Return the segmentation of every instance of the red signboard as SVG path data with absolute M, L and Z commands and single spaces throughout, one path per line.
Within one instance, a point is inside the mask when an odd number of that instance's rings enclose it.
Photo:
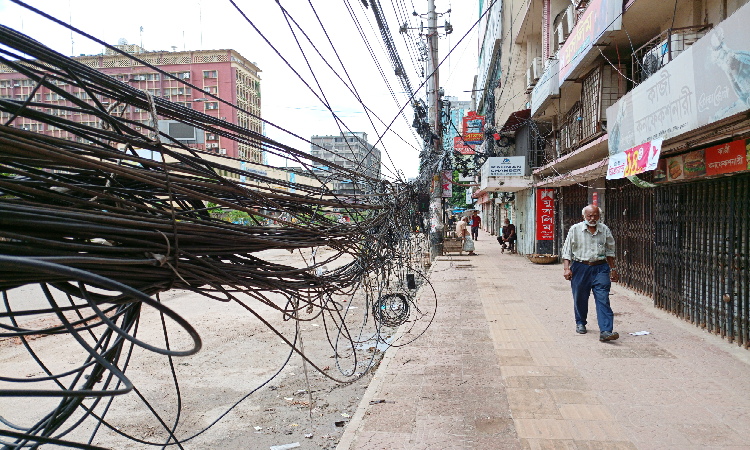
M 711 147 L 705 149 L 705 153 L 706 175 L 708 176 L 734 172 L 748 169 L 748 164 L 746 157 L 746 145 L 745 140 L 738 140 L 729 143 Z
M 481 144 L 484 139 L 483 132 L 484 130 L 485 116 L 478 116 L 475 111 L 470 111 L 463 119 L 463 139 L 466 144 Z
M 537 210 L 536 225 L 537 231 L 536 240 L 553 240 L 554 236 L 554 189 L 537 189 Z
M 469 145 L 464 143 L 462 136 L 455 136 L 454 139 L 454 149 L 464 155 L 475 155 L 475 150 L 473 145 Z

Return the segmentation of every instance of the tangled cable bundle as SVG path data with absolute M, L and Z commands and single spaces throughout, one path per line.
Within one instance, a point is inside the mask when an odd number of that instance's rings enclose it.
M 284 366 L 295 353 L 326 377 L 345 383 L 360 379 L 373 364 L 374 357 L 357 350 L 370 341 L 404 346 L 407 342 L 386 339 L 383 335 L 408 321 L 412 341 L 425 330 L 435 313 L 434 292 L 426 295 L 431 301 L 418 301 L 417 288 L 428 285 L 424 272 L 425 237 L 414 231 L 422 222 L 415 210 L 417 191 L 412 184 L 368 178 L 359 170 L 337 166 L 236 125 L 145 93 L 62 55 L 9 28 L 0 26 L 0 61 L 73 104 L 56 108 L 97 118 L 98 126 L 89 126 L 44 111 L 50 105 L 33 102 L 34 93 L 24 100 L 0 98 L 0 110 L 12 118 L 0 126 L 0 289 L 4 311 L 0 310 L 0 338 L 18 338 L 45 375 L 30 378 L 0 374 L 0 397 L 55 397 L 60 401 L 33 424 L 13 423 L 11 411 L 0 410 L 0 447 L 14 449 L 48 444 L 97 449 L 91 442 L 102 427 L 144 444 L 178 446 L 206 430 L 178 436 L 179 413 L 172 422 L 161 417 L 125 375 L 136 346 L 168 357 L 176 388 L 178 384 L 171 358 L 196 354 L 203 343 L 192 325 L 158 300 L 158 293 L 173 289 L 188 290 L 214 300 L 238 303 L 291 347 Z M 321 186 L 296 185 L 291 193 L 286 182 L 205 160 L 196 152 L 158 130 L 158 119 L 174 120 L 299 162 Z M 254 310 L 254 301 L 275 309 L 286 320 L 303 321 L 321 317 L 341 374 L 331 376 L 306 356 L 299 343 L 299 324 L 293 337 L 285 335 Z M 164 430 L 160 442 L 132 437 L 107 421 L 114 397 L 126 394 L 139 396 Z M 34 349 L 33 338 L 40 336 L 71 336 L 88 356 L 76 368 L 56 373 Z M 152 307 L 160 314 L 165 342 L 163 349 L 137 339 L 142 309 Z M 14 291 L 25 285 L 40 285 L 48 308 L 12 309 Z M 260 252 L 274 249 L 313 250 L 302 268 L 265 260 Z M 14 118 L 26 118 L 67 131 L 79 139 L 66 140 L 11 127 Z M 191 343 L 187 348 L 171 349 L 166 321 L 176 322 Z M 88 443 L 75 443 L 65 437 L 88 420 L 96 423 Z M 354 297 L 364 301 L 360 329 L 351 329 L 346 320 Z M 329 188 L 335 180 L 351 180 L 362 194 L 342 197 Z M 125 118 L 121 112 L 131 106 L 151 112 L 151 126 Z M 55 317 L 55 325 L 36 327 L 28 324 L 30 318 Z M 226 220 L 226 212 L 241 212 L 248 223 L 240 224 Z M 338 223 L 332 215 L 343 214 L 353 218 L 352 223 Z M 246 183 L 218 175 L 229 172 L 246 178 Z M 90 101 L 73 96 L 73 88 L 87 92 Z M 316 257 L 319 248 L 332 249 L 325 257 Z M 329 172 L 311 171 L 324 162 Z M 283 304 L 269 299 L 270 294 L 284 298 Z

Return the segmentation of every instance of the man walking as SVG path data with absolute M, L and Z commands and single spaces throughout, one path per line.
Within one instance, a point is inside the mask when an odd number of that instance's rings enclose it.
M 473 240 L 476 241 L 478 240 L 478 231 L 481 224 L 481 219 L 476 209 L 470 219 L 471 235 Z
M 610 306 L 609 295 L 611 283 L 619 280 L 614 261 L 615 251 L 615 241 L 609 228 L 600 221 L 600 209 L 593 205 L 587 205 L 582 212 L 584 221 L 571 226 L 564 244 L 562 254 L 564 262 L 564 279 L 571 281 L 577 333 L 583 334 L 587 332 L 586 328 L 589 296 L 593 291 L 600 333 L 600 341 L 604 342 L 619 339 L 619 334 L 613 331 L 613 313 Z

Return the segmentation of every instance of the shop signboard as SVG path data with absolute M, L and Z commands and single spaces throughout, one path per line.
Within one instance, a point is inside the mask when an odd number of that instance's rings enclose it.
M 453 195 L 453 186 L 452 177 L 453 173 L 452 170 L 443 170 L 442 173 L 442 198 L 451 198 Z
M 474 145 L 466 144 L 461 136 L 454 136 L 454 149 L 464 155 L 475 155 Z
M 466 189 L 466 194 L 465 203 L 469 205 L 472 205 L 475 201 L 475 200 L 472 196 L 474 188 L 472 187 L 470 187 Z
M 745 140 L 738 140 L 728 143 L 711 147 L 705 149 L 706 175 L 709 176 L 734 172 L 748 169 L 747 153 L 747 145 Z
M 513 157 L 489 157 L 482 168 L 482 174 L 483 178 L 490 177 L 524 176 L 525 168 L 525 156 L 515 156 Z
M 615 0 L 592 0 L 561 48 L 558 53 L 559 63 L 559 84 L 563 84 L 567 77 L 579 64 L 584 57 L 604 33 L 609 30 L 620 30 L 622 20 L 622 2 Z
M 553 240 L 554 236 L 554 189 L 537 189 L 537 200 L 536 204 L 537 208 L 536 225 L 537 232 L 536 237 L 537 241 L 546 240 Z
M 606 179 L 618 179 L 637 175 L 647 171 L 651 171 L 656 169 L 658 164 L 662 143 L 662 139 L 658 139 L 634 147 L 620 153 L 610 156 Z
M 484 139 L 484 129 L 485 117 L 477 115 L 475 111 L 470 111 L 467 115 L 463 117 L 463 139 L 466 144 L 481 144 Z
M 609 153 L 613 155 L 655 139 L 669 139 L 748 110 L 750 103 L 745 101 L 750 93 L 750 71 L 737 68 L 749 66 L 743 61 L 750 47 L 750 4 L 746 4 L 683 52 L 624 96 L 607 110 L 609 129 Z M 676 163 L 672 166 L 676 172 Z
M 750 139 L 743 139 L 667 158 L 660 161 L 654 177 L 654 183 L 684 180 L 750 170 Z

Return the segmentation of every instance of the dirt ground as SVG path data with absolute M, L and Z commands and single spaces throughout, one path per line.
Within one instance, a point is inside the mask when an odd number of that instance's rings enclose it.
M 339 438 L 373 376 L 373 370 L 352 384 L 340 384 L 326 378 L 308 366 L 309 384 L 314 404 L 311 411 L 302 359 L 295 353 L 280 373 L 222 417 L 224 413 L 254 389 L 274 376 L 290 354 L 290 348 L 255 317 L 236 303 L 223 303 L 190 292 L 172 291 L 161 295 L 163 302 L 188 320 L 198 330 L 203 342 L 202 351 L 192 356 L 173 359 L 181 396 L 180 422 L 175 433 L 182 440 L 220 420 L 182 446 L 187 449 L 267 449 L 272 446 L 299 442 L 301 449 L 335 448 Z M 177 397 L 168 358 L 136 347 L 126 374 L 141 394 L 170 427 L 177 414 Z M 149 442 L 164 443 L 168 435 L 135 392 L 115 398 L 105 419 L 116 429 Z M 53 372 L 61 372 L 78 366 L 87 356 L 70 336 L 45 336 L 30 343 Z M 300 325 L 305 351 L 310 359 L 332 376 L 345 379 L 336 364 L 323 320 L 319 318 Z M 0 416 L 17 425 L 30 426 L 57 405 L 55 399 L 5 398 L 0 406 Z M 32 378 L 44 375 L 17 339 L 0 340 L 0 375 Z M 137 336 L 150 344 L 164 347 L 164 338 L 158 313 L 144 306 Z M 296 327 L 292 321 L 283 321 L 281 313 L 257 301 L 248 299 L 246 303 L 292 341 Z M 384 355 L 370 342 L 359 347 L 359 365 L 353 367 L 351 359 L 339 359 L 344 373 L 362 373 Z M 91 443 L 110 448 L 155 448 L 149 445 L 135 443 L 102 426 Z M 13 309 L 40 305 L 39 292 L 27 288 L 18 292 L 8 291 Z M 346 321 L 351 330 L 359 330 L 363 322 L 364 302 L 356 298 L 341 304 L 350 309 Z M 173 323 L 167 323 L 172 348 L 185 348 L 191 345 L 187 335 Z M 97 424 L 90 418 L 66 437 L 79 442 L 87 442 Z M 279 263 L 304 264 L 298 254 L 292 255 L 285 251 L 276 251 L 263 255 Z M 371 316 L 362 333 L 362 339 L 369 337 L 374 330 Z M 336 330 L 329 325 L 332 342 L 336 340 Z M 341 339 L 340 354 L 349 346 Z M 383 330 L 383 336 L 388 337 L 396 330 Z M 20 387 L 0 382 L 0 388 Z M 282 299 L 270 297 L 282 307 Z

